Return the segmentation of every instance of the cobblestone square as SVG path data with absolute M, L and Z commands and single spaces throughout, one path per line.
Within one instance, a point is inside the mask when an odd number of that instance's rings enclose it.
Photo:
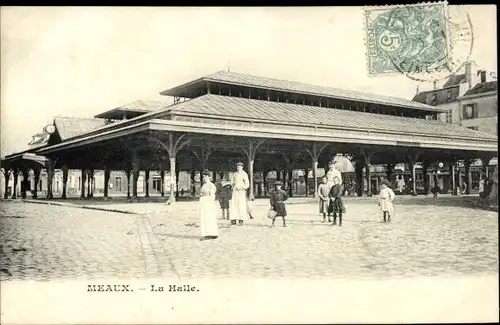
M 446 198 L 398 198 L 397 213 L 391 224 L 380 223 L 380 216 L 375 198 L 346 198 L 347 214 L 342 228 L 321 222 L 322 217 L 317 213 L 317 203 L 288 204 L 287 228 L 283 228 L 280 219 L 272 229 L 267 214 L 266 201 L 256 201 L 253 207 L 254 219 L 241 226 L 230 226 L 226 220 L 219 220 L 220 238 L 212 241 L 199 241 L 197 202 L 180 202 L 173 207 L 159 204 L 157 210 L 149 209 L 145 214 L 127 214 L 69 207 L 8 201 L 2 202 L 1 231 L 1 264 L 2 280 L 27 279 L 35 280 L 88 279 L 143 279 L 160 277 L 186 279 L 307 278 L 311 279 L 380 277 L 385 278 L 437 275 L 498 274 L 498 216 L 496 212 L 463 207 Z

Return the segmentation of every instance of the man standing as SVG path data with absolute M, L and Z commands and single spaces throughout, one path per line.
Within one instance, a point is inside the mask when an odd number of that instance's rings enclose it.
M 237 171 L 233 174 L 231 184 L 233 188 L 232 200 L 231 201 L 230 216 L 231 224 L 235 226 L 237 222 L 240 227 L 245 219 L 246 221 L 248 216 L 246 191 L 249 187 L 249 178 L 247 173 L 243 169 L 243 163 L 238 162 L 236 166 L 237 166 Z
M 332 160 L 328 163 L 329 169 L 329 170 L 326 175 L 327 180 L 328 182 L 327 183 L 329 186 L 329 190 L 333 185 L 333 179 L 336 177 L 340 178 L 339 179 L 339 184 L 342 184 L 342 179 L 341 172 L 335 168 L 335 164 L 333 160 Z

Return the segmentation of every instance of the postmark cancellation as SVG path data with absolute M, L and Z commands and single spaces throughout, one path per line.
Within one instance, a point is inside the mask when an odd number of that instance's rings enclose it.
M 443 79 L 459 70 L 463 65 L 472 51 L 473 37 L 471 24 L 465 9 L 455 6 L 448 6 L 446 2 L 433 2 L 420 4 L 377 7 L 364 7 L 365 39 L 368 73 L 371 77 L 390 74 L 402 74 L 412 79 L 423 81 L 429 81 Z

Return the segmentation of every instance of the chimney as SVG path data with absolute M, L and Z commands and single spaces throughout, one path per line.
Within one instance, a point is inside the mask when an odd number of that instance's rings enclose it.
M 437 80 L 434 80 L 433 83 L 433 88 L 434 90 L 438 89 L 437 84 Z
M 420 90 L 419 92 L 419 85 L 417 85 L 416 90 L 416 94 L 419 94 Z
M 468 85 L 469 89 L 475 86 L 477 73 L 475 62 L 471 60 L 468 60 L 465 65 L 465 81 Z
M 487 82 L 487 72 L 484 70 L 483 69 L 480 73 L 481 83 L 483 83 Z

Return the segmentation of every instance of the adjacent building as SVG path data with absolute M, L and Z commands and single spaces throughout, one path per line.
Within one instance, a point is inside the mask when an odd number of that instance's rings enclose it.
M 470 89 L 462 96 L 458 97 L 460 118 L 460 124 L 465 127 L 478 131 L 490 133 L 498 135 L 497 115 L 498 103 L 497 98 L 498 94 L 497 91 L 498 87 L 496 79 L 495 81 L 490 81 L 480 82 Z
M 474 130 L 493 134 L 497 135 L 497 113 L 498 109 L 497 96 L 497 80 L 496 73 L 490 72 L 483 69 L 478 69 L 475 61 L 469 60 L 465 65 L 463 72 L 453 75 L 446 80 L 440 89 L 435 81 L 432 90 L 420 91 L 417 87 L 417 93 L 412 100 L 444 109 L 447 111 L 438 115 L 442 122 L 459 125 Z M 489 165 L 483 172 L 482 163 L 479 159 L 471 164 L 472 189 L 473 191 L 478 189 L 480 177 L 484 174 L 488 175 L 492 175 L 498 160 L 495 158 L 489 161 Z M 440 187 L 446 192 L 451 188 L 451 177 L 447 167 L 441 173 L 441 178 L 439 182 Z M 457 164 L 456 168 L 459 172 L 459 186 L 462 187 L 465 180 L 465 171 L 463 165 Z
M 470 61 L 466 63 L 464 72 L 456 74 L 448 78 L 441 88 L 438 88 L 437 82 L 434 82 L 434 87 L 430 90 L 420 92 L 418 88 L 413 100 L 422 103 L 440 108 L 447 112 L 439 114 L 439 119 L 444 122 L 464 126 L 474 130 L 495 134 L 497 134 L 497 85 L 496 74 L 482 69 L 478 69 L 474 61 Z

